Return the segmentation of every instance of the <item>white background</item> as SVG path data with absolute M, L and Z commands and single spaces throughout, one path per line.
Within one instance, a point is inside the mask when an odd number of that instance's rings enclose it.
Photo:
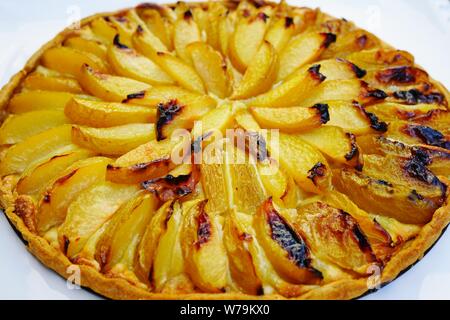
M 416 58 L 417 63 L 425 68 L 432 76 L 450 88 L 450 2 L 445 0 L 294 0 L 290 4 L 320 7 L 325 11 L 337 17 L 343 17 L 355 21 L 358 26 L 367 29 L 395 47 L 411 52 Z M 60 30 L 77 19 L 99 12 L 113 10 L 135 5 L 140 1 L 98 0 L 0 0 L 0 86 L 4 85 L 14 73 L 21 69 L 28 57 Z M 0 299 L 98 299 L 99 297 L 84 290 L 69 290 L 64 280 L 43 266 L 31 255 L 26 251 L 22 243 L 12 230 L 3 214 L 0 214 Z M 398 279 L 381 290 L 364 298 L 367 299 L 450 299 L 450 229 L 426 256 L 423 260 Z

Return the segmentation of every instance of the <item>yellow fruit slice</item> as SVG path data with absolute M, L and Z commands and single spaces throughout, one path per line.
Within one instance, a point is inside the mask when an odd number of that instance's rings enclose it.
M 206 201 L 201 201 L 191 207 L 189 211 L 185 213 L 183 225 L 181 233 L 181 239 L 183 254 L 185 261 L 185 269 L 191 278 L 195 285 L 205 292 L 222 292 L 227 284 L 227 274 L 228 270 L 227 255 L 220 233 L 220 227 L 217 216 L 209 215 L 205 210 Z
M 43 234 L 49 229 L 63 223 L 65 219 L 68 207 L 73 200 L 77 198 L 78 194 L 92 185 L 101 182 L 105 180 L 106 166 L 111 160 L 107 158 L 97 157 L 78 161 L 68 168 L 58 177 L 53 181 L 49 181 L 49 185 L 44 192 L 39 204 L 39 208 L 36 214 L 36 221 L 39 234 Z
M 155 128 L 153 124 L 129 124 L 125 125 L 107 128 L 97 128 L 78 126 L 72 126 L 72 138 L 73 142 L 98 154 L 109 155 L 121 155 L 126 153 L 145 143 L 149 142 L 155 138 Z
M 230 81 L 225 61 L 220 54 L 207 44 L 202 42 L 195 42 L 187 46 L 187 51 L 197 72 L 200 76 L 206 86 L 208 92 L 213 94 L 220 98 L 224 98 L 228 96 L 230 92 L 230 87 L 229 85 Z
M 336 36 L 334 34 L 306 32 L 308 33 L 303 33 L 293 38 L 284 49 L 280 56 L 280 67 L 279 69 L 278 80 L 282 80 L 288 76 L 297 69 L 306 64 L 312 62 L 317 59 L 328 46 L 336 40 Z
M 106 58 L 107 47 L 101 43 L 96 41 L 91 40 L 80 37 L 72 37 L 64 41 L 64 46 L 93 54 L 95 55 L 104 61 Z
M 201 36 L 199 28 L 193 17 L 191 9 L 184 12 L 183 18 L 176 21 L 174 25 L 174 33 L 173 38 L 175 50 L 178 56 L 186 62 L 191 64 L 191 58 L 189 52 L 187 51 L 187 47 L 190 43 L 197 42 L 201 41 Z
M 172 153 L 176 147 L 180 144 L 180 140 L 165 139 L 167 140 L 157 141 L 155 140 L 142 145 L 118 158 L 114 163 L 108 166 L 107 175 L 108 180 L 119 183 L 138 183 L 167 175 L 176 165 L 171 159 Z
M 251 108 L 251 112 L 260 125 L 261 127 L 271 129 L 279 129 L 284 132 L 292 133 L 309 131 L 309 130 L 320 127 L 323 124 L 327 123 L 330 119 L 328 111 L 328 106 L 325 104 L 318 104 L 309 108 L 302 107 L 280 108 Z
M 8 109 L 11 113 L 23 113 L 33 111 L 55 109 L 63 109 L 67 103 L 73 96 L 72 94 L 66 92 L 48 91 L 35 90 L 31 91 L 25 91 L 17 94 L 12 97 L 9 104 Z
M 90 24 L 91 30 L 97 37 L 101 38 L 104 43 L 108 45 L 112 43 L 114 38 L 118 32 L 117 28 L 112 25 L 109 21 L 107 21 L 106 17 L 101 17 L 94 19 Z
M 57 91 L 62 91 L 71 93 L 78 94 L 82 93 L 83 91 L 79 84 L 77 80 L 72 78 L 67 77 L 51 76 L 47 76 L 37 72 L 34 72 L 27 77 L 23 82 L 23 87 L 29 90 Z
M 171 54 L 162 52 L 158 52 L 154 57 L 154 61 L 173 79 L 182 87 L 194 92 L 204 94 L 205 92 L 205 87 L 201 78 L 195 70 L 188 64 L 179 58 Z
M 70 152 L 59 154 L 34 166 L 28 168 L 22 175 L 17 185 L 16 190 L 21 194 L 28 194 L 30 195 L 38 193 L 44 187 L 68 167 L 76 161 L 87 158 L 94 154 L 90 150 L 78 149 Z
M 27 167 L 44 159 L 47 159 L 58 153 L 58 150 L 71 145 L 71 125 L 63 125 L 47 130 L 36 135 L 31 136 L 8 149 L 0 165 L 0 175 L 3 176 L 16 173 L 22 173 Z
M 45 51 L 41 59 L 43 65 L 48 68 L 55 70 L 64 74 L 69 74 L 78 77 L 82 74 L 82 65 L 87 64 L 100 71 L 101 72 L 106 72 L 107 68 L 104 63 L 100 58 L 93 54 L 75 49 L 70 48 L 66 47 L 55 47 Z
M 229 48 L 230 58 L 233 64 L 240 72 L 244 72 L 253 59 L 263 41 L 269 22 L 269 18 L 265 13 L 261 12 L 251 17 L 240 19 L 237 23 L 234 33 L 230 39 Z
M 113 45 L 108 50 L 108 55 L 107 53 L 108 60 L 113 69 L 119 76 L 123 76 L 154 85 L 169 85 L 174 83 L 172 79 L 158 66 L 151 60 L 139 54 L 135 51 L 121 44 L 118 37 L 116 37 Z
M 279 137 L 279 159 L 281 166 L 285 169 L 287 173 L 293 177 L 297 184 L 308 192 L 319 193 L 327 191 L 331 184 L 331 169 L 323 155 L 315 148 L 303 140 L 300 136 L 281 133 Z M 275 147 L 271 146 L 271 150 Z
M 132 37 L 132 41 L 133 45 L 136 49 L 138 51 L 147 57 L 151 59 L 156 56 L 157 52 L 168 52 L 167 48 L 158 37 L 148 30 L 144 30 L 141 26 L 141 28 L 138 27 Z
M 65 115 L 74 123 L 94 127 L 110 127 L 134 123 L 151 123 L 155 121 L 156 117 L 156 109 L 152 108 L 111 102 L 96 101 L 78 98 L 73 98 L 67 104 L 64 110 Z
M 69 123 L 69 119 L 65 116 L 63 111 L 57 110 L 42 110 L 40 111 L 35 111 L 9 116 L 5 121 L 0 128 L 0 144 L 15 144 L 20 142 L 29 137 L 54 127 Z
M 157 207 L 157 200 L 153 195 L 147 194 L 140 194 L 121 207 L 117 213 L 115 214 L 107 228 L 98 241 L 97 248 L 97 254 L 102 266 L 102 271 L 111 277 L 117 277 L 126 279 L 134 284 L 138 284 L 134 271 L 135 256 L 137 251 L 137 248 L 150 221 Z
M 83 248 L 91 236 L 107 222 L 120 206 L 136 194 L 139 187 L 132 185 L 121 185 L 108 182 L 100 182 L 81 192 L 75 200 L 68 207 L 65 222 L 58 228 L 58 237 L 62 250 L 70 258 L 74 258 Z
M 289 107 L 299 105 L 311 106 L 315 104 L 303 103 L 311 93 L 312 90 L 320 85 L 320 83 L 324 81 L 325 77 L 319 72 L 320 66 L 316 65 L 307 70 L 306 72 L 298 74 L 287 81 L 267 92 L 249 100 L 248 100 L 247 104 L 251 106 L 260 107 Z
M 150 88 L 150 86 L 146 83 L 123 77 L 115 76 L 101 73 L 95 70 L 88 65 L 84 64 L 82 68 L 79 80 L 83 88 L 95 96 L 107 101 L 116 102 L 120 102 L 126 99 L 131 94 L 142 92 Z
M 293 18 L 289 17 L 285 17 L 278 20 L 274 23 L 272 25 L 267 31 L 265 36 L 265 40 L 271 44 L 274 48 L 278 54 L 281 54 L 286 46 L 289 42 L 295 31 L 295 26 Z
M 271 44 L 267 42 L 263 42 L 259 50 L 249 65 L 242 79 L 239 84 L 235 89 L 231 98 L 234 99 L 244 99 L 256 96 L 269 90 L 274 83 L 278 69 L 278 63 L 276 51 Z
M 310 131 L 299 134 L 298 136 L 318 149 L 335 162 L 355 166 L 361 167 L 362 161 L 360 151 L 353 134 L 347 133 L 341 128 L 332 126 L 324 126 Z

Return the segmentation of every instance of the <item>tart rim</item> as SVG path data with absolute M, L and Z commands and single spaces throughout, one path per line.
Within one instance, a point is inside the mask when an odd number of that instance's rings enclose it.
M 286 299 L 290 300 L 313 299 L 317 300 L 328 299 L 350 299 L 359 297 L 371 291 L 367 286 L 367 278 L 338 280 L 310 290 L 304 294 L 291 298 L 286 298 L 279 294 L 267 294 L 259 296 L 248 295 L 243 293 L 199 293 L 179 294 L 153 293 L 132 284 L 124 279 L 108 277 L 89 265 L 77 265 L 80 269 L 81 285 L 88 288 L 105 297 L 115 299 L 180 300 L 184 299 L 203 300 L 269 300 Z M 442 176 L 437 176 L 447 187 L 447 193 L 444 205 L 434 212 L 432 220 L 423 227 L 415 238 L 406 242 L 403 246 L 386 264 L 381 274 L 381 286 L 393 281 L 396 277 L 423 257 L 427 250 L 432 247 L 450 222 L 450 180 Z M 64 254 L 53 247 L 45 239 L 30 231 L 20 216 L 15 213 L 15 201 L 18 195 L 14 190 L 14 176 L 6 176 L 0 180 L 0 206 L 6 216 L 25 241 L 27 249 L 42 263 L 66 279 L 70 276 L 66 271 L 69 266 L 74 265 Z M 61 44 L 72 31 L 69 27 L 59 33 L 31 56 L 21 71 L 12 76 L 11 80 L 0 90 L 0 111 L 4 114 L 4 110 L 16 89 L 27 75 L 32 72 L 39 63 L 40 58 L 47 49 Z M 118 12 L 133 9 L 128 8 L 110 12 L 95 14 L 80 20 L 80 27 L 85 25 L 97 18 L 115 14 Z M 431 82 L 442 92 L 448 101 L 450 100 L 450 93 L 442 84 L 435 80 L 430 78 Z M 382 46 L 388 48 L 392 47 L 380 39 Z M 201 4 L 205 2 L 193 2 L 189 5 Z M 323 13 L 328 17 L 333 17 Z

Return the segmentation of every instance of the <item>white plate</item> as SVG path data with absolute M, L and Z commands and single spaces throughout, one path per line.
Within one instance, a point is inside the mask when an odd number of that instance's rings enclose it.
M 360 27 L 367 29 L 395 47 L 413 53 L 418 64 L 422 66 L 436 79 L 450 87 L 450 6 L 448 0 L 365 0 L 342 0 L 338 1 L 324 0 L 292 0 L 291 4 L 314 7 L 319 6 L 326 12 L 338 17 L 344 17 L 355 22 Z M 79 18 L 99 12 L 114 10 L 139 3 L 139 1 L 108 0 L 110 1 L 78 0 L 55 1 L 49 0 L 33 1 L 1 0 L 0 5 L 0 42 L 2 46 L 0 53 L 0 85 L 5 84 L 14 73 L 21 69 L 27 59 L 43 44 L 54 36 L 58 31 Z M 100 297 L 85 290 L 69 289 L 63 279 L 42 265 L 27 251 L 6 220 L 5 216 L 0 213 L 0 299 L 95 299 Z M 377 292 L 367 296 L 363 299 L 450 299 L 450 255 L 447 250 L 450 246 L 450 231 L 448 231 L 422 261 L 394 282 Z M 164 1 L 151 0 L 160 3 Z

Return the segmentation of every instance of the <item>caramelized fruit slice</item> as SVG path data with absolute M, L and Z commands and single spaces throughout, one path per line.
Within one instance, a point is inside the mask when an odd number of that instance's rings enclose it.
M 304 239 L 286 220 L 275 208 L 271 199 L 267 199 L 260 207 L 255 217 L 254 226 L 257 238 L 277 272 L 290 282 L 300 284 L 317 284 L 321 282 L 322 277 L 320 272 L 311 267 L 311 259 L 309 249 L 306 244 Z
M 181 239 L 183 254 L 185 261 L 185 269 L 191 278 L 194 284 L 204 292 L 219 293 L 224 291 L 227 285 L 228 262 L 225 248 L 221 238 L 219 221 L 217 216 L 210 215 L 205 211 L 205 207 L 207 200 L 196 203 L 185 215 L 181 235 Z
M 105 180 L 106 166 L 111 160 L 107 158 L 97 157 L 79 161 L 68 168 L 57 178 L 49 184 L 40 200 L 36 218 L 39 234 L 43 234 L 52 227 L 57 226 L 64 222 L 66 215 L 67 209 L 71 202 L 76 199 L 79 193 L 94 184 Z
M 320 88 L 319 84 L 325 80 L 325 77 L 319 72 L 320 66 L 316 65 L 308 69 L 308 71 L 304 73 L 299 73 L 295 76 L 271 90 L 252 99 L 248 100 L 248 105 L 258 107 L 290 107 L 303 104 L 304 105 L 309 105 L 306 103 L 302 103 L 306 100 L 309 100 L 308 96 L 314 88 L 318 87 Z M 322 101 L 319 101 L 311 104 L 311 106 Z
M 126 99 L 128 95 L 144 91 L 151 87 L 148 84 L 127 78 L 105 74 L 95 70 L 85 63 L 81 69 L 81 73 L 79 80 L 83 88 L 95 96 L 107 101 L 116 102 L 120 102 Z
M 287 173 L 293 177 L 296 182 L 306 191 L 316 193 L 327 191 L 331 183 L 331 170 L 325 158 L 319 151 L 303 140 L 300 136 L 281 133 L 279 139 L 279 149 L 280 163 Z
M 121 185 L 108 182 L 101 182 L 82 191 L 73 202 L 69 205 L 64 223 L 59 227 L 58 236 L 61 248 L 69 258 L 74 258 L 83 248 L 91 236 L 107 222 L 120 206 L 136 194 L 138 187 L 131 185 Z
M 75 49 L 85 52 L 88 52 L 95 55 L 104 61 L 106 57 L 107 49 L 108 48 L 99 41 L 92 40 L 81 37 L 71 37 L 64 41 L 64 46 Z
M 290 17 L 285 17 L 279 19 L 270 26 L 265 36 L 265 40 L 269 42 L 274 48 L 278 54 L 281 54 L 286 46 L 289 42 L 294 34 L 295 30 L 294 19 Z
M 370 273 L 370 266 L 377 261 L 371 247 L 365 235 L 356 220 L 349 214 L 342 210 L 337 209 L 321 202 L 313 202 L 298 209 L 299 213 L 294 223 L 294 228 L 304 236 L 312 252 L 319 258 L 337 265 L 345 269 L 354 271 L 361 274 L 365 274 Z
M 172 151 L 180 145 L 180 141 L 169 139 L 161 141 L 154 140 L 142 145 L 118 158 L 113 164 L 108 165 L 107 174 L 107 179 L 114 182 L 121 183 L 128 183 L 130 184 L 137 183 L 164 176 L 177 165 L 171 159 Z
M 161 206 L 152 217 L 145 230 L 137 249 L 135 264 L 135 272 L 139 279 L 144 283 L 151 285 L 151 281 L 153 281 L 151 272 L 153 267 L 156 252 L 161 236 L 167 231 L 167 223 L 172 215 L 174 210 L 174 201 L 168 201 Z
M 230 58 L 234 66 L 241 72 L 245 71 L 257 52 L 264 39 L 265 33 L 269 24 L 269 18 L 265 13 L 261 12 L 256 15 L 238 20 L 234 33 L 230 39 L 229 48 L 229 52 Z
M 109 276 L 124 278 L 134 284 L 140 285 L 134 273 L 134 264 L 138 246 L 149 223 L 157 207 L 157 201 L 154 196 L 147 194 L 140 194 L 123 205 L 114 216 L 107 228 L 100 238 L 97 245 L 97 253 L 102 267 L 102 271 Z
M 7 150 L 5 155 L 0 164 L 0 175 L 3 176 L 10 174 L 21 173 L 29 166 L 42 160 L 50 158 L 63 148 L 71 145 L 71 125 L 63 125 L 47 130 L 36 135 L 31 136 L 19 143 L 13 146 Z
M 182 104 L 176 100 L 172 100 L 168 102 L 159 104 L 157 110 L 156 131 L 158 140 L 162 140 L 171 137 L 175 130 L 184 129 L 192 129 L 194 122 L 200 119 L 210 111 L 211 107 L 208 105 L 197 103 Z
M 362 104 L 368 104 L 380 102 L 387 98 L 387 94 L 381 90 L 372 88 L 365 82 L 357 79 L 352 79 L 348 80 L 338 80 L 326 81 L 309 93 L 309 95 L 302 102 L 303 105 L 312 105 L 326 101 L 335 100 L 343 100 L 349 102 L 356 101 Z
M 360 168 L 362 165 L 362 157 L 354 135 L 353 134 L 344 132 L 344 130 L 338 127 L 330 126 L 325 126 L 297 135 L 319 150 L 335 162 L 352 166 Z
M 225 219 L 224 234 L 224 243 L 228 254 L 230 273 L 231 277 L 236 284 L 239 290 L 247 294 L 257 295 L 262 293 L 262 284 L 256 273 L 254 262 L 252 257 L 247 247 L 247 242 L 251 242 L 253 240 L 251 235 L 246 233 L 236 217 L 234 210 L 228 213 Z
M 74 123 L 94 127 L 111 127 L 135 123 L 150 123 L 155 121 L 156 117 L 156 110 L 152 108 L 116 103 L 90 100 L 78 98 L 74 98 L 69 101 L 65 107 L 64 112 L 69 119 Z
M 283 80 L 293 72 L 302 66 L 312 62 L 317 59 L 328 46 L 336 40 L 336 35 L 329 33 L 313 33 L 308 32 L 306 33 L 302 33 L 291 39 L 291 40 L 284 49 L 280 56 L 280 67 L 278 75 L 278 80 Z
M 191 204 L 175 202 L 172 206 L 172 213 L 165 221 L 165 231 L 160 238 L 155 252 L 152 273 L 152 278 L 155 292 L 160 292 L 169 287 L 171 281 L 184 272 L 184 261 L 181 240 L 181 230 L 184 214 Z
M 69 123 L 69 121 L 62 111 L 56 110 L 43 110 L 41 111 L 34 111 L 16 115 L 12 115 L 7 118 L 0 128 L 0 144 L 16 144 L 24 140 L 29 137 L 58 126 Z
M 409 159 L 401 159 L 390 156 L 384 157 L 374 155 L 364 156 L 365 167 L 362 173 L 353 170 L 345 169 L 335 175 L 333 181 L 338 190 L 346 194 L 360 207 L 368 212 L 392 217 L 403 223 L 418 224 L 428 223 L 436 209 L 442 205 L 445 197 L 445 185 L 424 166 L 417 158 Z
M 155 139 L 155 126 L 152 124 L 129 124 L 125 125 L 107 128 L 97 128 L 78 126 L 72 126 L 72 138 L 73 142 L 98 154 L 109 155 L 122 155 L 136 148 L 145 143 Z
M 242 79 L 239 84 L 235 89 L 232 96 L 232 99 L 244 99 L 259 95 L 269 90 L 275 81 L 276 74 L 278 69 L 278 63 L 276 51 L 271 44 L 265 41 L 255 55 L 248 67 Z
M 22 175 L 17 184 L 16 189 L 18 193 L 32 195 L 38 193 L 45 186 L 56 177 L 60 175 L 64 170 L 76 161 L 87 158 L 93 155 L 93 152 L 83 149 L 76 150 L 56 155 L 45 161 L 34 166 L 29 167 Z
M 309 108 L 301 107 L 279 108 L 265 108 L 261 107 L 251 108 L 251 111 L 255 118 L 261 126 L 261 127 L 271 129 L 279 129 L 284 132 L 293 133 L 308 131 L 312 129 L 317 128 L 326 123 L 330 120 L 328 105 L 324 104 L 318 104 Z

